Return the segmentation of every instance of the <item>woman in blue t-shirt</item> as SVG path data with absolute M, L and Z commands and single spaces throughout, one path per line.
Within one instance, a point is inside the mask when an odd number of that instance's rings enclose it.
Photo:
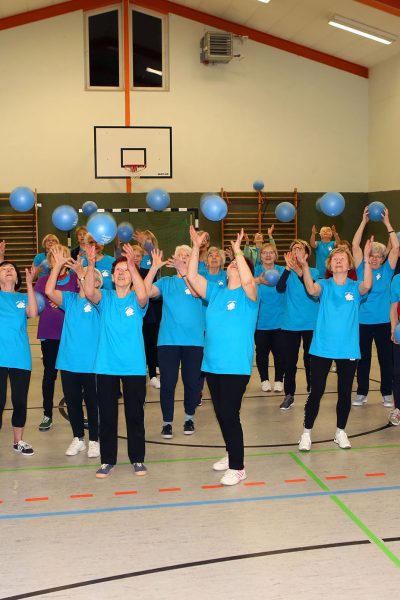
M 315 298 L 319 298 L 320 306 L 316 325 L 310 349 L 311 361 L 311 389 L 305 406 L 304 429 L 299 442 L 299 451 L 309 451 L 311 447 L 311 431 L 319 411 L 320 402 L 325 390 L 327 378 L 333 359 L 336 363 L 338 379 L 338 397 L 336 409 L 337 427 L 334 442 L 342 449 L 351 448 L 345 429 L 351 408 L 351 391 L 358 360 L 360 356 L 359 343 L 358 316 L 361 299 L 371 289 L 372 277 L 369 261 L 371 252 L 371 241 L 368 239 L 364 251 L 365 272 L 363 281 L 354 281 L 348 278 L 348 272 L 353 266 L 353 259 L 349 251 L 343 247 L 339 247 L 331 252 L 327 260 L 327 267 L 334 276 L 329 279 L 321 279 L 314 283 L 305 255 L 297 254 L 297 259 L 302 268 L 304 284 L 309 294 Z
M 223 270 L 226 258 L 226 255 L 224 251 L 212 245 L 207 251 L 205 259 L 205 267 L 201 271 L 201 273 L 208 281 L 216 283 L 221 287 L 225 287 L 227 283 L 226 271 Z
M 3 261 L 0 265 L 0 430 L 2 426 L 2 417 L 6 401 L 7 385 L 7 378 L 11 384 L 11 399 L 13 407 L 12 422 L 14 439 L 13 444 L 13 450 L 26 456 L 34 454 L 32 446 L 22 440 L 27 411 L 27 399 L 32 366 L 32 362 L 27 329 L 27 318 L 36 317 L 38 313 L 37 303 L 32 284 L 34 272 L 34 268 L 25 270 L 27 290 L 27 295 L 17 291 L 21 284 L 21 276 L 17 266 L 13 262 Z
M 111 271 L 112 280 L 115 285 L 115 290 L 96 289 L 94 272 L 95 262 L 95 249 L 91 247 L 87 249 L 88 266 L 85 277 L 85 295 L 90 302 L 97 305 L 100 315 L 100 334 L 94 366 L 94 370 L 97 375 L 97 386 L 100 420 L 100 435 L 101 465 L 96 474 L 96 478 L 104 478 L 108 476 L 117 462 L 118 436 L 118 402 L 120 381 L 122 385 L 127 437 L 128 455 L 136 475 L 145 475 L 147 470 L 144 464 L 145 446 L 144 409 L 146 386 L 146 365 L 142 329 L 143 317 L 147 309 L 148 298 L 143 281 L 135 265 L 132 247 L 127 243 L 123 248 L 123 255 L 114 261 Z
M 204 234 L 198 234 L 192 226 L 190 232 L 193 246 L 188 269 L 188 280 L 198 294 L 208 302 L 206 314 L 206 331 L 204 355 L 202 370 L 205 374 L 216 414 L 227 450 L 227 455 L 213 465 L 215 471 L 225 471 L 220 481 L 224 485 L 234 485 L 245 479 L 243 431 L 240 420 L 240 412 L 242 399 L 251 375 L 254 350 L 254 335 L 259 305 L 257 297 L 257 287 L 253 275 L 253 266 L 250 260 L 245 258 L 240 246 L 244 235 L 243 228 L 232 245 L 234 257 L 227 270 L 228 286 L 224 288 L 206 280 L 198 271 L 199 256 Z
M 53 234 L 48 234 L 43 237 L 41 244 L 44 251 L 36 255 L 33 260 L 32 266 L 34 269 L 34 279 L 50 274 L 50 269 L 49 265 L 47 261 L 49 250 L 56 244 L 60 244 L 59 240 L 57 236 Z
M 381 378 L 380 388 L 384 406 L 389 407 L 393 406 L 392 389 L 393 368 L 390 317 L 390 287 L 398 256 L 399 240 L 389 220 L 389 214 L 386 208 L 381 220 L 388 231 L 391 249 L 385 261 L 385 245 L 373 241 L 370 259 L 372 271 L 372 288 L 360 308 L 359 317 L 361 358 L 357 368 L 357 394 L 352 403 L 355 406 L 363 406 L 367 401 L 371 363 L 372 345 L 374 340 L 376 346 Z M 361 240 L 365 227 L 369 221 L 368 212 L 368 206 L 364 210 L 362 221 L 353 238 L 353 253 L 358 280 L 362 280 L 364 273 L 363 253 L 360 247 Z
M 281 275 L 285 268 L 274 264 L 278 257 L 276 245 L 271 243 L 265 243 L 260 250 L 260 264 L 255 267 L 255 279 L 259 289 L 260 305 L 255 333 L 256 355 L 256 362 L 261 381 L 261 390 L 265 392 L 271 391 L 271 385 L 269 379 L 269 355 L 271 351 L 274 358 L 275 375 L 274 384 L 274 392 L 283 392 L 284 365 L 284 344 L 283 333 L 281 328 L 282 324 L 284 303 L 284 296 L 278 293 L 275 286 L 270 285 L 265 278 L 265 272 L 274 268 Z
M 95 268 L 99 270 L 102 276 L 103 282 L 103 289 L 108 290 L 114 289 L 111 271 L 115 258 L 111 256 L 103 253 L 104 245 L 97 243 L 92 236 L 88 233 L 85 237 L 85 244 L 86 248 L 93 246 L 95 249 Z M 83 265 L 86 266 L 87 264 L 87 260 L 85 256 L 83 260 Z

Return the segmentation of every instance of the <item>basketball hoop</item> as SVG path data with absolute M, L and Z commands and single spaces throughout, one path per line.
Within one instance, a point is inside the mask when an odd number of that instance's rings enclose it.
M 125 164 L 123 168 L 127 171 L 129 172 L 129 177 L 133 178 L 132 179 L 136 178 L 140 178 L 141 176 L 142 171 L 146 169 L 146 165 L 142 164 Z

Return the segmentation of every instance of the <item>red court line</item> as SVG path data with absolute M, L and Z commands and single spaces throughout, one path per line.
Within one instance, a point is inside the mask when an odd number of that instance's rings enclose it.
M 181 491 L 181 488 L 177 488 L 179 487 L 175 488 L 163 488 L 159 489 L 159 492 L 168 492 Z
M 348 477 L 343 475 L 339 475 L 337 476 L 328 476 L 324 478 L 327 480 L 334 480 L 345 479 Z
M 48 497 L 34 497 L 30 498 L 26 498 L 25 501 L 28 502 L 41 501 L 45 501 L 49 499 Z
M 285 480 L 285 483 L 291 483 L 304 482 L 308 481 L 304 478 L 297 478 L 299 479 L 295 479 Z
M 205 485 L 201 486 L 201 489 L 210 489 L 221 488 L 225 487 L 221 484 L 217 484 L 213 485 Z
M 131 491 L 125 491 L 115 492 L 113 493 L 117 496 L 124 495 L 137 494 L 138 492 L 133 490 Z
M 250 486 L 265 485 L 265 482 L 261 481 L 257 481 L 259 482 L 245 482 L 244 485 L 246 486 Z
M 368 477 L 383 476 L 387 475 L 386 474 L 382 472 L 379 472 L 375 473 L 366 473 L 365 476 Z
M 77 494 L 73 495 L 70 495 L 70 499 L 74 499 L 85 498 L 93 497 L 95 495 L 93 494 Z

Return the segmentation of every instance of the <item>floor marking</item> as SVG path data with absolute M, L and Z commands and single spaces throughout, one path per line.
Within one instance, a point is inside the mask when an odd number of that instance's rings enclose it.
M 183 489 L 179 487 L 174 487 L 176 488 L 162 488 L 157 491 L 162 492 L 171 492 L 180 491 Z
M 31 498 L 26 498 L 25 501 L 26 502 L 42 501 L 46 501 L 50 499 L 47 497 L 33 497 Z
M 201 489 L 211 489 L 222 488 L 225 486 L 221 484 L 215 484 L 213 485 L 205 485 L 201 486 Z
M 334 480 L 347 479 L 347 476 L 341 475 L 337 475 L 339 476 L 326 476 L 325 479 L 328 480 Z
M 367 477 L 372 477 L 383 476 L 387 475 L 383 472 L 380 472 L 376 473 L 366 473 L 365 476 Z
M 87 498 L 94 497 L 94 494 L 89 493 L 87 494 L 79 494 L 69 495 L 70 499 L 76 499 Z
M 265 485 L 265 482 L 261 481 L 257 482 L 244 482 L 244 486 L 252 486 Z
M 330 491 L 330 498 L 353 522 L 382 552 L 393 562 L 396 567 L 400 568 L 400 560 L 386 545 L 383 540 L 377 537 L 353 512 L 337 497 L 340 494 L 336 491 Z M 296 454 L 292 453 L 292 458 L 314 481 L 321 489 L 325 491 L 329 490 L 325 483 L 308 467 L 304 463 Z
M 126 491 L 114 492 L 114 495 L 118 496 L 127 495 L 137 494 L 138 492 L 133 490 L 131 491 Z
M 285 480 L 285 483 L 291 483 L 304 482 L 308 481 L 304 478 L 299 478 L 295 479 L 291 479 Z
M 233 504 L 238 504 L 252 502 L 260 502 L 283 500 L 290 500 L 360 494 L 379 492 L 400 491 L 400 485 L 371 488 L 361 488 L 346 490 L 334 490 L 298 493 L 294 494 L 282 494 L 278 495 L 235 498 L 227 498 L 168 503 L 137 505 L 130 505 L 119 507 L 111 507 L 87 509 L 57 511 L 53 512 L 12 514 L 0 515 L 0 520 L 26 519 L 48 517 L 71 516 L 107 513 L 161 509 L 188 508 L 202 506 Z

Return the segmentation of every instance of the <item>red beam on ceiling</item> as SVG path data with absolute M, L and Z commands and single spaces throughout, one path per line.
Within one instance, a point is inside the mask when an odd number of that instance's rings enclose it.
M 400 16 L 400 0 L 356 0 L 357 2 L 388 13 L 396 16 Z

